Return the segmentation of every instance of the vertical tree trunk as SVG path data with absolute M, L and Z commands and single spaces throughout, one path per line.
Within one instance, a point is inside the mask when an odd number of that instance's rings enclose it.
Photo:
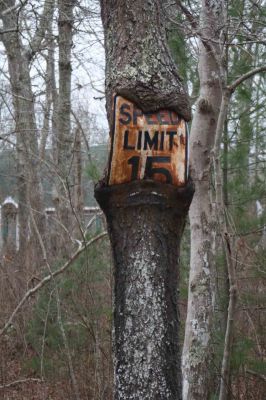
M 74 207 L 79 217 L 82 217 L 83 202 L 82 183 L 82 158 L 81 137 L 81 132 L 79 127 L 77 127 L 75 135 L 74 150 L 74 202 L 73 200 Z
M 114 297 L 114 332 L 113 341 L 115 380 L 115 400 L 176 400 L 182 398 L 180 356 L 178 341 L 177 289 L 178 275 L 179 245 L 193 191 L 190 183 L 181 189 L 167 184 L 145 180 L 107 187 L 103 181 L 96 190 L 95 195 L 106 216 L 114 257 L 115 292 Z M 188 99 L 167 46 L 163 5 L 163 1 L 138 0 L 134 2 L 127 0 L 102 0 L 101 4 L 106 46 L 106 80 L 107 108 L 110 128 L 113 128 L 112 113 L 112 102 L 114 93 L 119 94 L 132 101 L 145 112 L 153 112 L 162 108 L 175 111 L 182 117 L 188 120 L 190 116 L 190 108 Z
M 179 325 L 177 309 L 177 299 L 179 247 L 187 213 L 193 191 L 187 187 L 183 189 L 172 186 L 151 181 L 136 181 L 129 184 L 101 188 L 96 190 L 96 198 L 106 215 L 110 237 L 114 255 L 115 266 L 114 311 L 114 332 L 113 343 L 115 375 L 115 399 L 170 400 L 182 399 L 181 384 L 181 368 L 178 338 Z
M 30 54 L 23 45 L 18 31 L 13 31 L 2 35 L 2 40 L 6 50 L 7 54 L 8 63 L 15 115 L 15 126 L 17 142 L 17 160 L 18 182 L 19 218 L 19 236 L 20 258 L 22 265 L 25 260 L 25 256 L 28 236 L 29 212 L 28 207 L 32 208 L 39 231 L 43 232 L 42 213 L 43 206 L 42 201 L 40 178 L 40 163 L 38 150 L 37 133 L 34 105 L 34 97 L 32 91 L 30 72 Z M 17 23 L 17 15 L 13 12 L 3 13 L 2 18 L 4 29 L 9 30 L 15 28 Z M 15 4 L 15 0 L 8 4 L 10 8 Z M 1 4 L 1 8 L 7 6 Z
M 70 119 L 71 107 L 71 77 L 72 73 L 71 60 L 71 53 L 73 34 L 73 11 L 76 1 L 74 0 L 66 1 L 58 0 L 58 9 L 59 13 L 58 22 L 59 46 L 59 89 L 57 102 L 56 106 L 58 107 L 57 114 L 56 128 L 57 138 L 57 162 L 59 178 L 57 192 L 58 190 L 58 213 L 60 222 L 66 228 L 71 230 L 71 211 L 69 198 L 72 194 L 73 178 L 72 170 L 73 154 L 73 136 L 71 132 L 71 123 Z M 59 230 L 59 247 L 67 256 L 69 248 L 69 243 L 67 243 L 64 230 Z
M 47 31 L 46 38 L 48 50 L 47 52 L 45 81 L 46 87 L 46 97 L 44 106 L 44 110 L 43 125 L 41 135 L 39 148 L 40 160 L 46 160 L 46 148 L 50 127 L 51 114 L 53 102 L 53 83 L 54 75 L 53 77 L 54 71 L 54 48 L 53 27 L 52 29 L 53 22 L 53 18 L 49 18 L 51 19 L 47 21 Z M 51 11 L 53 16 L 54 12 L 54 6 L 52 5 Z
M 189 212 L 191 229 L 191 252 L 188 307 L 183 355 L 183 400 L 205 400 L 209 398 L 213 368 L 211 363 L 212 357 L 211 335 L 214 299 L 213 294 L 214 265 L 215 225 L 215 217 L 211 202 L 211 183 L 210 179 L 211 173 L 211 151 L 213 147 L 222 91 L 220 70 L 221 52 L 220 41 L 223 24 L 223 1 L 211 1 L 203 0 L 201 13 L 200 30 L 202 41 L 200 48 L 199 68 L 200 84 L 200 95 L 192 124 L 190 142 L 191 153 L 190 157 L 191 173 L 195 186 L 195 195 Z

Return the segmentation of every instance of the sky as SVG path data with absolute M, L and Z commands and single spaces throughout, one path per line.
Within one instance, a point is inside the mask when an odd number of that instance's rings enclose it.
M 104 85 L 104 80 L 105 56 L 103 42 L 103 31 L 100 16 L 100 10 L 98 0 L 81 0 L 78 7 L 75 8 L 74 15 L 74 30 L 72 54 L 72 108 L 76 114 L 87 115 L 84 119 L 84 129 L 89 130 L 90 144 L 97 144 L 107 140 L 108 136 L 108 125 L 105 108 Z M 8 80 L 8 67 L 6 55 L 2 44 L 0 41 L 0 67 L 1 71 L 0 88 L 0 125 L 1 133 L 12 130 L 12 105 Z M 36 96 L 37 123 L 41 127 L 42 121 L 45 83 L 44 80 L 46 68 L 45 56 L 37 56 L 31 67 L 31 73 L 33 90 Z M 36 30 L 36 15 L 41 13 L 44 1 L 29 0 L 20 17 L 24 20 L 21 32 L 21 37 L 24 45 L 28 46 L 31 38 L 34 34 Z M 57 16 L 55 13 L 54 20 L 54 28 L 55 41 L 57 34 Z M 55 54 L 57 69 L 58 54 Z M 10 124 L 6 123 L 9 119 Z

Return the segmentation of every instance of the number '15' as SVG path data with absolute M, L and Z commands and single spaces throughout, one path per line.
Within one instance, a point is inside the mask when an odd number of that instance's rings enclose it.
M 171 160 L 170 157 L 164 156 L 147 156 L 145 167 L 144 178 L 153 178 L 154 174 L 159 174 L 164 175 L 166 179 L 166 183 L 172 184 L 172 177 L 168 169 L 161 167 L 153 167 L 153 164 L 169 164 Z M 133 156 L 128 160 L 128 164 L 133 166 L 132 167 L 131 176 L 131 180 L 136 180 L 138 177 L 140 158 L 139 156 Z

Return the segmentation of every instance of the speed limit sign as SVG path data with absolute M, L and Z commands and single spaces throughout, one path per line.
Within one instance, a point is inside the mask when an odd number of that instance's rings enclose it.
M 135 180 L 150 179 L 171 184 L 177 186 L 182 186 L 187 182 L 188 159 L 188 131 L 186 122 L 182 119 L 174 112 L 167 110 L 160 110 L 155 113 L 144 113 L 131 102 L 120 96 L 114 96 L 114 124 L 113 131 L 111 135 L 111 148 L 108 172 L 108 184 L 111 185 L 129 182 Z

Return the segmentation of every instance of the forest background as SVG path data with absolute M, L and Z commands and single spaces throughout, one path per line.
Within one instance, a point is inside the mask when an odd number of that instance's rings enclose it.
M 0 396 L 4 399 L 111 399 L 113 381 L 111 344 L 112 292 L 112 260 L 104 219 L 93 197 L 93 187 L 103 173 L 108 155 L 108 131 L 105 112 L 104 77 L 104 46 L 99 3 L 92 0 L 60 2 L 27 0 L 23 1 L 0 1 L 0 61 L 1 71 L 0 94 L 0 201 L 1 205 L 0 318 Z M 234 245 L 234 264 L 237 292 L 231 353 L 228 399 L 262 400 L 265 392 L 265 275 L 266 219 L 265 150 L 265 74 L 258 71 L 236 88 L 232 96 L 220 146 L 221 151 L 223 196 Z M 265 64 L 266 1 L 228 1 L 224 64 L 228 81 L 233 82 L 250 71 Z M 180 7 L 180 2 L 166 1 L 165 8 L 169 46 L 191 96 L 192 108 L 195 112 L 200 89 L 200 83 L 197 70 L 200 38 L 195 23 L 199 18 L 201 3 L 184 1 Z M 213 290 L 215 291 L 214 318 L 211 335 L 211 399 L 218 399 L 219 395 L 230 288 L 225 251 L 217 228 Z M 190 248 L 190 228 L 187 224 L 182 244 L 179 308 L 182 328 L 181 344 L 184 340 L 189 278 Z M 215 170 L 210 170 L 210 203 L 215 201 Z

